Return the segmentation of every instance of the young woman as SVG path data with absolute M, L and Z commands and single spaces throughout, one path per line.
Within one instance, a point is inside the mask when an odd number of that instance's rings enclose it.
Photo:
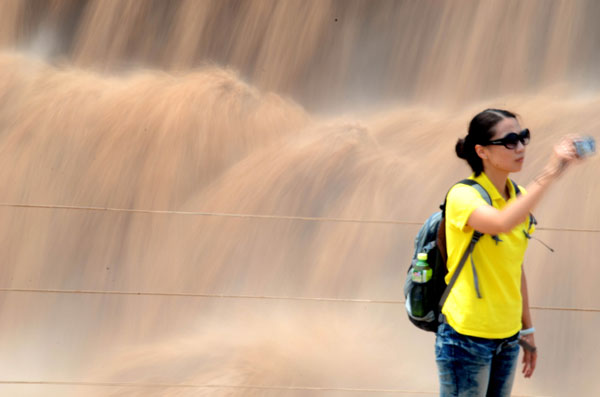
M 469 126 L 468 135 L 456 144 L 457 157 L 465 159 L 473 170 L 471 178 L 478 182 L 489 194 L 493 204 L 489 205 L 473 187 L 466 185 L 456 185 L 448 193 L 446 211 L 446 227 L 448 282 L 470 242 L 474 230 L 484 234 L 476 245 L 471 256 L 473 267 L 467 265 L 463 268 L 442 309 L 444 320 L 438 328 L 435 348 L 442 396 L 510 396 L 517 363 L 520 337 L 533 348 L 524 351 L 523 372 L 525 377 L 530 377 L 535 369 L 537 357 L 532 321 L 529 310 L 526 279 L 522 267 L 524 254 L 534 226 L 530 213 L 562 170 L 577 158 L 572 138 L 565 138 L 555 146 L 553 155 L 542 173 L 526 189 L 518 186 L 519 195 L 508 174 L 521 170 L 531 133 L 520 126 L 515 114 L 505 110 L 487 109 L 474 117 Z

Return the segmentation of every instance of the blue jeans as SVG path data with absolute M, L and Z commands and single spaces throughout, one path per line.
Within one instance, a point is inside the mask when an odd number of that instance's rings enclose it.
M 488 339 L 468 336 L 457 333 L 449 324 L 444 322 L 438 327 L 435 347 L 436 361 L 438 366 L 440 383 L 440 393 L 441 397 L 452 396 L 468 397 L 483 396 L 510 396 L 519 354 L 518 333 L 511 337 L 503 339 Z

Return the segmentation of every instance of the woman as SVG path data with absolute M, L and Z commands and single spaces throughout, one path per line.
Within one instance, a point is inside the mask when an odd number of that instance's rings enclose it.
M 552 183 L 576 157 L 572 139 L 564 138 L 554 149 L 553 156 L 541 175 L 525 188 L 516 189 L 508 175 L 521 170 L 525 155 L 525 146 L 530 142 L 529 130 L 521 128 L 515 114 L 505 110 L 487 109 L 474 117 L 470 124 L 467 138 L 459 140 L 456 146 L 457 155 L 468 162 L 474 173 L 471 177 L 487 190 L 494 206 L 489 205 L 472 186 L 458 184 L 448 193 L 446 211 L 446 236 L 448 255 L 448 283 L 471 239 L 474 230 L 485 234 L 476 245 L 471 257 L 474 267 L 464 266 L 442 309 L 444 319 L 438 328 L 435 348 L 442 396 L 510 396 L 517 363 L 520 337 L 533 348 L 524 351 L 523 372 L 525 377 L 530 377 L 535 369 L 537 357 L 532 319 L 530 315 L 525 274 L 522 270 L 523 257 L 534 226 L 530 213 Z

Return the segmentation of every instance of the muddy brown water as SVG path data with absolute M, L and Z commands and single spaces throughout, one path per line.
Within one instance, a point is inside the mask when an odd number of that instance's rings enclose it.
M 0 394 L 14 396 L 147 395 L 197 396 L 436 395 L 438 386 L 433 348 L 434 336 L 417 330 L 407 321 L 402 303 L 402 285 L 418 224 L 436 209 L 450 185 L 470 172 L 452 152 L 456 139 L 465 134 L 469 118 L 487 106 L 515 110 L 533 134 L 523 171 L 512 177 L 525 187 L 542 168 L 555 141 L 564 134 L 576 132 L 600 138 L 600 95 L 598 88 L 600 6 L 594 1 L 463 2 L 363 1 L 31 1 L 7 0 L 0 5 L 0 227 Z M 514 395 L 590 396 L 599 390 L 600 346 L 594 331 L 600 326 L 599 274 L 600 240 L 599 173 L 597 157 L 568 171 L 534 212 L 540 223 L 536 236 L 556 250 L 552 254 L 537 241 L 531 241 L 525 264 L 540 356 L 535 376 L 527 381 L 517 374 Z M 68 293 L 59 291 L 110 291 L 129 294 Z

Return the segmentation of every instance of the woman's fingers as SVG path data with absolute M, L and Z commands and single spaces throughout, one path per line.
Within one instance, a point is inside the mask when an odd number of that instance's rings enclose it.
M 525 351 L 523 358 L 523 368 L 522 373 L 524 374 L 525 378 L 527 378 L 531 377 L 536 367 L 537 353 L 533 353 L 531 352 Z
M 523 360 L 522 358 L 523 368 L 522 372 L 526 378 L 531 377 L 534 372 L 536 367 L 537 357 L 537 350 L 532 352 L 524 349 Z M 522 336 L 525 341 L 532 346 L 535 346 L 535 342 L 533 334 Z
M 573 135 L 569 136 L 565 136 L 554 146 L 553 151 L 554 155 L 549 165 L 548 172 L 555 175 L 559 175 L 572 163 L 577 160 L 577 153 L 575 148 L 574 141 L 577 137 Z

